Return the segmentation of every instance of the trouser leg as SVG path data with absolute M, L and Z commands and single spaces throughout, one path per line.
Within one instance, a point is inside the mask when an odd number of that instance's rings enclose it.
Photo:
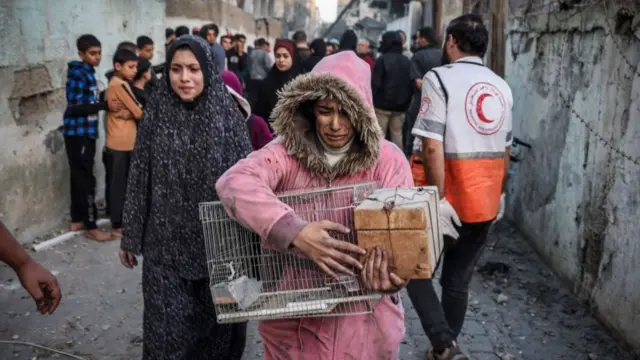
M 487 243 L 487 237 L 491 222 L 485 222 L 483 223 L 464 224 L 459 230 L 460 237 L 452 248 L 448 250 L 443 263 L 442 275 L 440 281 L 442 288 L 442 306 L 446 319 L 456 338 L 459 336 L 463 326 L 468 304 L 468 292 L 474 269 Z
M 386 137 L 389 128 L 389 124 L 391 115 L 391 113 L 383 110 L 375 109 L 375 113 L 380 126 L 384 136 Z
M 403 149 L 403 137 L 402 132 L 405 116 L 405 112 L 394 112 L 391 114 L 391 118 L 389 122 L 389 128 L 390 138 L 393 143 L 397 145 L 399 149 Z
M 67 136 L 65 139 L 71 172 L 72 215 L 72 222 L 83 222 L 86 229 L 91 230 L 97 228 L 96 222 L 97 216 L 97 209 L 95 205 L 95 178 L 93 174 L 93 170 L 96 145 L 95 139 L 78 136 Z
M 72 223 L 78 223 L 83 222 L 83 213 L 81 204 L 82 204 L 84 200 L 81 172 L 80 170 L 81 166 L 80 154 L 82 150 L 82 138 L 77 136 L 65 136 L 64 139 L 70 174 L 70 214 Z
M 126 195 L 126 189 L 131 152 L 132 151 L 117 151 L 108 149 L 110 159 L 109 163 L 110 171 L 110 216 L 113 229 L 120 229 L 122 226 L 122 216 L 124 203 Z
M 468 303 L 468 290 L 474 268 L 486 244 L 487 236 L 491 222 L 469 224 L 465 223 L 458 230 L 461 237 L 445 251 L 440 282 L 442 286 L 442 300 L 438 301 L 431 279 L 409 281 L 406 289 L 419 317 L 424 330 L 435 350 L 442 350 L 448 347 L 457 339 L 463 326 Z M 449 239 L 448 243 L 453 243 L 453 239 Z
M 110 155 L 107 149 L 105 148 L 102 153 L 102 159 L 103 165 L 105 169 L 105 190 L 104 194 L 105 204 L 105 215 L 109 218 L 111 213 L 110 210 L 110 201 L 111 203 L 110 194 Z
M 82 182 L 84 198 L 82 205 L 85 228 L 89 230 L 96 229 L 97 214 L 97 210 L 95 202 L 95 192 L 96 180 L 93 171 L 95 160 L 96 144 L 96 140 L 84 137 L 82 149 L 80 156 L 81 164 L 80 173 L 82 178 Z

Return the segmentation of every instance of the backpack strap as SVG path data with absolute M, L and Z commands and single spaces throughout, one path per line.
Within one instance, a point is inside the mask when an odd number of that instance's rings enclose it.
M 448 104 L 448 92 L 439 74 L 435 69 L 431 69 L 430 71 L 434 73 L 439 83 L 439 84 L 443 91 L 443 93 L 445 100 L 445 105 Z

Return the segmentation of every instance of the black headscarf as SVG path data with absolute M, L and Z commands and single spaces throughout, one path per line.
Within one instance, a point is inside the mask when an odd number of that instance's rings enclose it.
M 207 41 L 195 35 L 190 35 L 188 36 L 182 37 L 173 41 L 166 54 L 166 64 L 164 77 L 169 84 L 169 89 L 171 89 L 170 82 L 171 62 L 177 50 L 188 48 L 192 51 L 201 67 L 203 73 L 204 79 L 211 79 L 216 74 L 215 67 L 210 68 L 207 63 L 207 50 L 211 50 Z M 196 101 L 205 94 L 209 83 L 205 80 L 203 92 L 198 97 Z M 214 60 L 215 60 L 215 55 L 212 51 L 208 51 Z M 203 43 L 208 46 L 202 47 Z M 172 94 L 177 97 L 175 93 Z
M 274 52 L 283 45 L 289 52 L 292 58 L 292 67 L 286 71 L 280 71 L 275 64 L 273 65 L 263 82 L 260 89 L 260 95 L 257 102 L 253 108 L 254 114 L 269 120 L 271 112 L 277 103 L 278 99 L 277 92 L 288 82 L 304 72 L 304 67 L 301 59 L 296 49 L 295 43 L 290 40 L 278 40 L 274 47 Z
M 167 68 L 170 68 L 171 61 L 177 50 L 187 47 L 192 50 L 201 65 L 204 77 L 204 89 L 196 101 L 188 103 L 181 100 L 171 88 L 169 69 L 166 76 L 168 80 L 159 82 L 158 87 L 151 95 L 140 124 L 129 172 L 123 218 L 124 222 L 121 248 L 127 251 L 145 255 L 145 261 L 172 265 L 182 276 L 189 279 L 202 279 L 208 276 L 203 235 L 198 210 L 198 203 L 218 200 L 215 188 L 216 181 L 223 173 L 252 150 L 249 133 L 243 117 L 220 77 L 215 74 L 214 55 L 208 43 L 200 37 L 185 35 L 174 41 L 168 51 Z

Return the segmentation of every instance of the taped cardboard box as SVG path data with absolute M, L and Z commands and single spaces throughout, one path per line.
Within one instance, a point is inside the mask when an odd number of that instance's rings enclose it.
M 431 278 L 442 250 L 442 240 L 439 233 L 437 212 L 439 199 L 437 188 L 433 187 L 422 187 L 406 189 L 380 189 L 375 191 L 354 210 L 354 226 L 357 236 L 358 245 L 367 250 L 367 254 L 362 257 L 363 262 L 370 253 L 370 250 L 376 247 L 384 248 L 391 256 L 391 271 L 404 279 L 422 279 Z

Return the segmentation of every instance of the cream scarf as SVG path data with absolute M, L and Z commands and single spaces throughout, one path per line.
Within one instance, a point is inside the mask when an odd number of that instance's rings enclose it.
M 353 142 L 355 137 L 352 138 L 347 144 L 342 147 L 337 149 L 329 147 L 322 139 L 319 135 L 318 137 L 324 149 L 324 155 L 327 162 L 330 167 L 332 167 L 336 164 L 346 155 L 350 148 Z

